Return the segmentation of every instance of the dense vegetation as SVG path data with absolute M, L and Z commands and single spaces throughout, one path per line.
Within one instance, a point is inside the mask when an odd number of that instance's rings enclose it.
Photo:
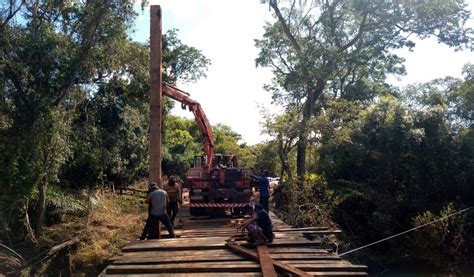
M 275 16 L 275 21 L 267 24 L 263 38 L 255 41 L 260 53 L 256 62 L 273 70 L 274 78 L 267 88 L 272 94 L 275 101 L 285 106 L 285 113 L 267 116 L 265 130 L 275 138 L 265 148 L 276 150 L 273 158 L 281 161 L 274 168 L 290 180 L 282 185 L 274 201 L 285 217 L 300 225 L 333 222 L 343 229 L 347 244 L 341 246 L 340 253 L 423 224 L 474 204 L 474 128 L 473 124 L 474 98 L 474 67 L 469 64 L 464 67 L 462 79 L 448 77 L 401 88 L 392 87 L 386 80 L 388 75 L 404 74 L 403 59 L 392 50 L 415 47 L 414 38 L 436 37 L 439 42 L 458 49 L 471 49 L 473 30 L 465 26 L 470 14 L 464 1 L 406 1 L 401 4 L 395 1 L 297 1 L 282 2 L 270 0 L 269 5 Z M 473 221 L 474 215 L 470 212 L 436 224 L 407 236 L 398 238 L 349 255 L 368 264 L 374 272 L 396 273 L 403 266 L 407 271 L 449 273 L 473 272 L 474 245 L 471 239 L 474 229 Z
M 41 244 L 44 227 L 63 221 L 65 215 L 83 216 L 91 213 L 91 204 L 95 203 L 94 190 L 110 183 L 120 186 L 127 186 L 148 175 L 149 63 L 149 48 L 147 44 L 135 42 L 129 38 L 136 14 L 133 1 L 11 1 L 0 5 L 0 154 L 0 241 L 14 249 L 16 244 L 26 241 Z M 173 103 L 169 101 L 165 104 L 164 157 L 164 174 L 184 175 L 194 155 L 201 154 L 201 135 L 193 121 L 169 115 Z M 169 83 L 191 82 L 203 77 L 210 62 L 198 49 L 183 44 L 178 37 L 178 30 L 170 30 L 164 36 L 164 80 Z M 217 151 L 229 152 L 241 155 L 244 161 L 250 162 L 254 159 L 246 146 L 238 144 L 240 136 L 224 125 L 215 125 Z M 33 255 L 35 251 L 25 251 L 24 255 Z
M 413 38 L 437 37 L 440 42 L 460 50 L 471 47 L 473 30 L 464 26 L 470 15 L 463 1 L 405 1 L 403 6 L 394 1 L 270 1 L 269 5 L 276 19 L 264 26 L 265 36 L 255 41 L 258 49 L 257 65 L 271 68 L 275 76 L 266 87 L 276 102 L 285 108 L 281 114 L 265 114 L 264 131 L 273 139 L 253 146 L 241 144 L 241 136 L 228 126 L 217 124 L 213 126 L 217 153 L 237 155 L 244 166 L 268 170 L 272 176 L 281 176 L 284 180 L 273 197 L 277 210 L 294 225 L 329 224 L 343 229 L 345 242 L 339 247 L 342 252 L 423 224 L 474 204 L 474 66 L 466 64 L 461 79 L 448 77 L 400 88 L 387 84 L 386 76 L 404 74 L 403 59 L 392 50 L 415 47 Z M 45 232 L 44 226 L 51 226 L 64 220 L 63 215 L 90 216 L 90 208 L 98 198 L 94 190 L 112 182 L 117 186 L 127 186 L 148 175 L 148 68 L 149 60 L 148 45 L 132 41 L 129 37 L 135 16 L 134 1 L 63 1 L 10 1 L 0 6 L 0 204 L 0 242 L 13 248 L 20 242 L 38 243 Z M 442 221 L 416 232 L 347 256 L 368 264 L 373 271 L 397 273 L 403 264 L 416 272 L 467 273 L 474 268 L 474 214 L 470 212 Z M 193 121 L 168 114 L 174 103 L 168 101 L 164 110 L 163 174 L 184 176 L 193 156 L 201 153 L 201 134 Z M 164 80 L 170 83 L 195 81 L 204 76 L 210 62 L 200 51 L 181 42 L 176 29 L 164 34 Z

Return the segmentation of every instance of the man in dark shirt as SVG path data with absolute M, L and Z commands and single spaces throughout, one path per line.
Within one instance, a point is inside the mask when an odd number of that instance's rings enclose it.
M 259 188 L 260 198 L 260 204 L 268 213 L 269 209 L 269 199 L 270 193 L 269 188 L 270 184 L 268 175 L 268 171 L 264 170 L 262 174 L 262 176 L 258 176 L 252 175 L 252 177 L 258 180 L 260 184 Z
M 243 224 L 236 229 L 241 232 L 247 230 L 250 241 L 255 241 L 258 243 L 272 243 L 274 238 L 272 221 L 268 213 L 263 208 L 261 205 L 256 205 L 253 214 L 253 218 Z

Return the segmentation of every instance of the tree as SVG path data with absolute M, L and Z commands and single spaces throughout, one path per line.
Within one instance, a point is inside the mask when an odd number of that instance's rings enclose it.
M 74 153 L 63 171 L 63 180 L 77 187 L 100 185 L 106 182 L 113 182 L 117 185 L 127 185 L 134 181 L 147 175 L 148 165 L 148 135 L 149 117 L 148 113 L 149 87 L 149 44 L 128 41 L 124 41 L 116 53 L 108 53 L 108 57 L 103 57 L 104 61 L 109 62 L 113 61 L 115 73 L 113 78 L 98 84 L 97 92 L 79 105 L 79 114 L 74 127 Z M 189 133 L 193 121 L 178 118 L 168 115 L 175 102 L 165 98 L 163 149 L 164 154 L 163 167 L 166 174 L 175 174 L 184 175 L 195 154 L 194 135 Z M 203 77 L 209 61 L 198 49 L 185 45 L 179 40 L 177 30 L 169 30 L 163 37 L 163 54 L 164 80 L 169 83 L 182 82 L 191 82 Z M 196 136 L 201 137 L 196 127 Z
M 127 33 L 135 16 L 134 1 L 12 1 L 0 5 L 0 149 L 2 153 L 0 160 L 0 186 L 6 195 L 11 195 L 15 205 L 7 204 L 0 208 L 1 218 L 16 218 L 11 216 L 3 217 L 3 213 L 22 212 L 27 226 L 29 199 L 37 199 L 34 209 L 38 214 L 34 220 L 37 234 L 41 233 L 44 222 L 48 186 L 56 183 L 73 188 L 95 186 L 109 180 L 126 184 L 145 173 L 147 165 L 148 96 L 149 92 L 148 77 L 149 54 L 148 45 L 130 41 Z M 173 83 L 177 81 L 193 81 L 204 76 L 209 61 L 198 49 L 185 45 L 178 39 L 176 29 L 164 35 L 164 52 L 165 80 Z
M 281 166 L 280 176 L 286 175 L 288 179 L 292 179 L 293 175 L 293 171 L 290 165 L 290 152 L 295 148 L 298 134 L 298 127 L 296 123 L 298 115 L 297 112 L 288 111 L 281 115 L 273 116 L 275 115 L 267 114 L 265 116 L 264 131 L 268 134 L 276 138 L 274 142 L 277 151 Z
M 400 74 L 404 72 L 403 59 L 389 51 L 396 49 L 415 47 L 414 36 L 422 39 L 434 35 L 439 41 L 457 49 L 469 46 L 473 33 L 472 29 L 464 27 L 470 14 L 464 1 L 408 1 L 401 4 L 396 1 L 346 1 L 338 0 L 316 1 L 289 1 L 288 5 L 283 6 L 276 0 L 269 0 L 269 5 L 275 14 L 276 22 L 265 25 L 265 33 L 262 39 L 256 41 L 256 45 L 260 52 L 256 60 L 257 65 L 271 67 L 274 74 L 273 84 L 267 86 L 275 99 L 291 109 L 296 108 L 300 111 L 297 148 L 297 174 L 301 177 L 306 172 L 307 125 L 311 118 L 321 112 L 329 98 L 362 99 L 371 99 L 381 86 L 388 87 L 384 83 L 387 74 Z
M 168 115 L 164 123 L 165 130 L 163 140 L 163 173 L 168 176 L 173 175 L 185 176 L 186 172 L 192 163 L 195 156 L 202 155 L 202 135 L 197 126 L 194 120 L 177 117 L 178 116 Z
M 164 51 L 163 55 L 164 81 L 175 85 L 178 80 L 182 82 L 193 82 L 201 78 L 206 76 L 205 72 L 210 64 L 212 62 L 204 56 L 201 51 L 193 47 L 183 44 L 181 40 L 178 37 L 178 29 L 170 29 L 163 37 L 163 43 Z
M 234 131 L 231 127 L 224 124 L 219 123 L 213 126 L 213 131 L 215 143 L 215 153 L 225 155 L 235 155 L 239 160 L 239 167 L 253 167 L 255 163 L 255 156 L 250 147 L 245 144 L 241 144 L 239 141 L 242 139 L 241 135 Z
M 275 142 L 271 141 L 270 142 L 262 143 L 252 146 L 256 158 L 255 165 L 253 166 L 255 174 L 260 174 L 263 170 L 267 170 L 270 176 L 283 176 L 284 171 L 280 169 L 280 166 L 278 154 L 278 148 Z
M 7 138 L 11 144 L 6 152 L 8 171 L 13 173 L 7 181 L 7 189 L 22 187 L 20 195 L 27 195 L 35 189 L 39 189 L 39 198 L 37 206 L 36 231 L 41 234 L 44 218 L 47 185 L 56 181 L 58 172 L 70 153 L 68 138 L 72 113 L 77 105 L 90 90 L 91 82 L 101 78 L 101 73 L 110 73 L 100 61 L 99 57 L 116 45 L 116 41 L 126 38 L 125 32 L 134 15 L 133 8 L 133 1 L 124 1 L 119 3 L 94 1 L 81 2 L 21 1 L 11 1 L 8 5 L 2 6 L 0 25 L 2 29 L 1 35 L 0 55 L 2 75 L 2 97 L 11 108 L 10 113 L 11 126 L 7 130 Z

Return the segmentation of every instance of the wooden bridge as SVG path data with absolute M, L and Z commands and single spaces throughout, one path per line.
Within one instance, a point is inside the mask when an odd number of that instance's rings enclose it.
M 177 218 L 176 231 L 180 238 L 164 238 L 157 240 L 133 241 L 123 247 L 121 254 L 111 259 L 110 264 L 102 272 L 101 276 L 136 276 L 149 275 L 172 276 L 293 276 L 301 275 L 308 276 L 355 276 L 366 275 L 367 266 L 352 264 L 325 249 L 321 249 L 321 239 L 306 240 L 308 234 L 318 237 L 341 232 L 324 227 L 302 228 L 292 228 L 283 222 L 271 212 L 271 216 L 274 224 L 275 241 L 267 247 L 261 248 L 250 243 L 232 244 L 226 243 L 227 238 L 236 234 L 236 229 L 243 219 L 239 218 L 222 218 L 194 217 L 190 216 L 188 208 L 184 207 L 180 211 L 180 218 Z

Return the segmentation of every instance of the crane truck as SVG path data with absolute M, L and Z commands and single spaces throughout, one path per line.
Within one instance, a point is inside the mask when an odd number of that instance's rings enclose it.
M 190 211 L 191 215 L 203 215 L 208 214 L 217 209 L 225 209 L 230 208 L 234 212 L 239 212 L 239 210 L 250 203 L 252 195 L 252 190 L 251 177 L 252 173 L 250 169 L 242 168 L 238 167 L 238 159 L 233 155 L 222 155 L 214 153 L 214 145 L 212 129 L 206 116 L 200 104 L 190 98 L 188 93 L 168 84 L 163 84 L 163 95 L 181 103 L 182 108 L 188 108 L 194 115 L 197 125 L 201 132 L 203 137 L 203 149 L 204 155 L 196 156 L 191 167 L 186 174 L 185 184 L 190 190 Z

